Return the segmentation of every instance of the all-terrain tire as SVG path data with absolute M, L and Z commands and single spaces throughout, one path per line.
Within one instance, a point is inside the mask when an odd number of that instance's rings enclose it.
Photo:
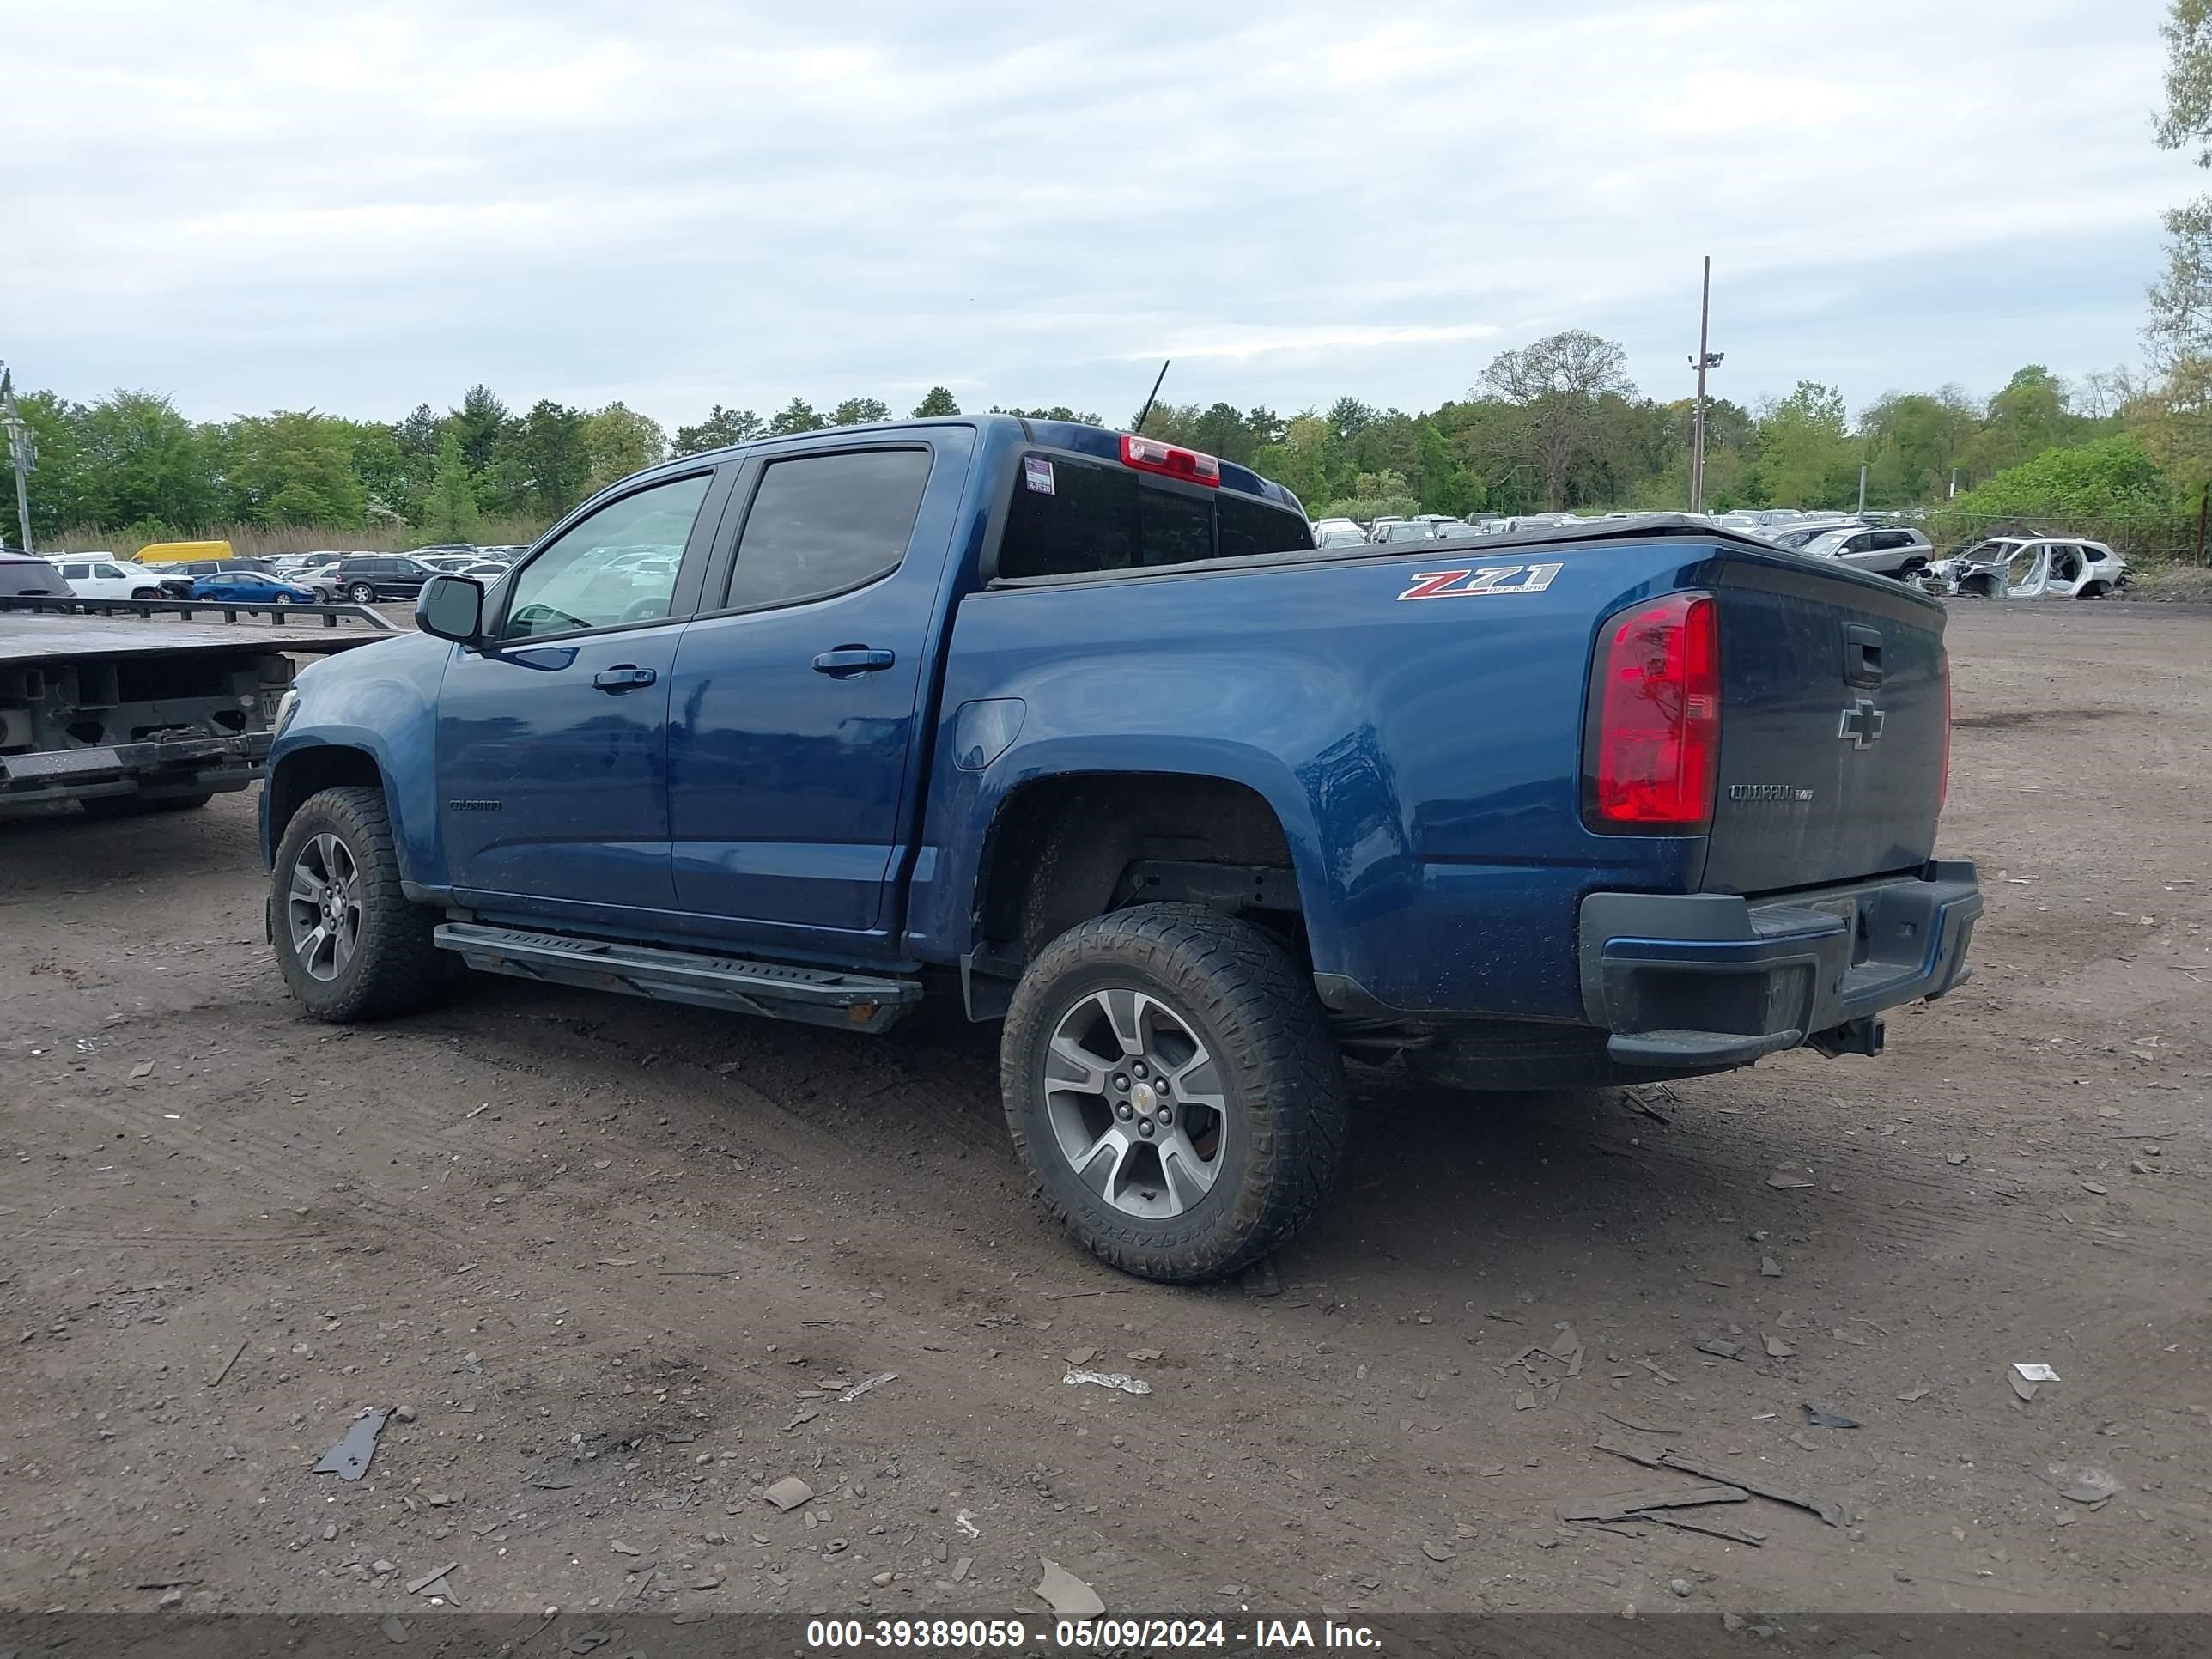
M 288 988 L 308 1013 L 328 1023 L 346 1024 L 397 1017 L 433 1004 L 453 981 L 452 958 L 433 943 L 438 913 L 406 899 L 386 806 L 380 790 L 363 785 L 322 790 L 304 802 L 288 824 L 271 870 L 268 927 Z M 359 905 L 358 939 L 349 959 L 329 978 L 317 978 L 308 969 L 293 942 L 290 897 L 292 875 L 310 841 L 332 835 L 345 849 L 355 872 Z
M 1194 905 L 1161 904 L 1132 908 L 1083 922 L 1054 939 L 1030 964 L 1014 992 L 1000 1042 L 1002 1095 L 1012 1137 L 1045 1206 L 1086 1249 L 1126 1273 L 1168 1283 L 1199 1283 L 1233 1273 L 1267 1255 L 1307 1226 L 1324 1206 L 1346 1141 L 1349 1107 L 1341 1062 L 1310 981 L 1273 938 L 1251 923 Z M 1217 1061 L 1225 1129 L 1212 1185 L 1194 1206 L 1164 1219 L 1133 1215 L 1109 1204 L 1079 1177 L 1048 1117 L 1044 1065 L 1054 1032 L 1069 1012 L 1101 990 L 1135 989 L 1160 1002 L 1200 1038 Z
M 191 810 L 205 806 L 213 799 L 211 792 L 148 799 L 137 794 L 87 798 L 79 802 L 88 816 L 97 820 L 122 819 L 155 814 Z

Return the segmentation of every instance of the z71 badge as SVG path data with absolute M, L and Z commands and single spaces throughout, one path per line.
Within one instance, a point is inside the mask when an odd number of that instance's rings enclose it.
M 1560 563 L 1538 563 L 1416 574 L 1411 586 L 1396 597 L 1401 601 L 1434 599 L 1457 597 L 1543 592 L 1564 566 Z

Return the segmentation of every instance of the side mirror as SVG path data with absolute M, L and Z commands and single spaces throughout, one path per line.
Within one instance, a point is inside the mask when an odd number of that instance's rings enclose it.
M 419 593 L 415 611 L 417 626 L 422 631 L 465 645 L 477 644 L 482 633 L 484 592 L 483 586 L 472 579 L 453 575 L 437 575 L 425 584 Z

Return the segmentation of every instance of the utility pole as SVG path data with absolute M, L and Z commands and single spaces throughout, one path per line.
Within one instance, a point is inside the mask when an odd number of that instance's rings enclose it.
M 1711 258 L 1705 255 L 1700 314 L 1700 341 L 1698 355 L 1690 362 L 1697 375 L 1697 390 L 1693 416 L 1693 437 L 1690 489 L 1690 512 L 1702 512 L 1705 445 L 1706 371 L 1720 364 L 1724 354 L 1709 350 L 1709 324 Z
M 5 432 L 13 468 L 21 551 L 27 555 L 32 551 L 27 507 L 27 477 L 36 459 L 35 435 L 20 416 L 12 389 L 12 374 L 0 363 L 0 429 Z
M 1856 511 L 1859 515 L 1863 516 L 1865 511 L 1866 489 L 1868 471 L 1868 465 L 1863 463 L 1859 469 L 1858 493 Z

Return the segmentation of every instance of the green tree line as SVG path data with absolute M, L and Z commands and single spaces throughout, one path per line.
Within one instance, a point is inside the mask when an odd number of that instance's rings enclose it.
M 87 404 L 36 391 L 19 399 L 40 444 L 31 492 L 33 535 L 167 536 L 219 526 L 312 526 L 467 541 L 489 524 L 544 526 L 605 484 L 665 459 L 757 439 L 891 419 L 884 399 L 856 396 L 823 408 L 798 396 L 769 415 L 719 405 L 673 433 L 619 401 L 592 410 L 544 400 L 517 412 L 481 384 L 442 413 L 426 402 L 397 422 L 356 421 L 303 410 L 194 423 L 160 393 L 125 390 Z M 1219 402 L 1155 404 L 1145 432 L 1245 465 L 1291 489 L 1316 516 L 1415 512 L 1512 514 L 1560 508 L 1678 508 L 1686 504 L 1693 416 L 1691 399 L 1654 400 L 1629 380 L 1620 344 L 1572 329 L 1498 355 L 1464 397 L 1417 413 L 1379 408 L 1352 396 L 1290 414 Z M 2173 495 L 2160 451 L 2168 406 L 2118 374 L 2073 385 L 2031 363 L 1992 396 L 1977 399 L 1956 386 L 1884 395 L 1851 418 L 1838 390 L 1814 380 L 1750 407 L 1717 398 L 1707 404 L 1706 507 L 1847 507 L 1856 503 L 1863 465 L 1869 507 L 1933 506 L 2046 455 L 2116 441 L 2149 468 L 2122 468 L 2136 505 Z M 909 411 L 915 416 L 958 415 L 958 402 L 939 386 Z M 1006 411 L 1102 425 L 1099 415 L 1061 405 Z

